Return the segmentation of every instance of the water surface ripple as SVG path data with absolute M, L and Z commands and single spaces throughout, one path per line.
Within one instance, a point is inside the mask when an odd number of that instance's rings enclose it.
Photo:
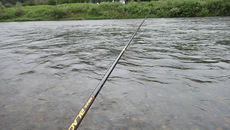
M 119 129 L 127 130 L 176 129 L 230 129 L 230 38 L 230 17 L 211 17 L 209 18 L 173 18 L 147 19 L 106 83 L 80 126 L 83 130 L 115 130 Z M 142 19 L 130 19 L 128 20 L 105 20 L 71 21 L 27 22 L 18 22 L 0 23 L 0 130 L 7 130 L 15 129 L 20 130 L 30 129 L 51 130 L 62 130 L 67 129 L 106 71 L 128 41 L 132 34 L 140 23 Z

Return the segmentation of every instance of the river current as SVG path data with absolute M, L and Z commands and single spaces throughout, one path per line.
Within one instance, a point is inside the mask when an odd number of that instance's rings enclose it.
M 170 129 L 174 130 L 181 129 L 193 130 L 198 129 L 203 130 L 212 129 L 225 130 L 230 129 L 230 17 L 209 17 L 205 18 L 161 18 L 147 19 L 121 59 L 82 122 L 79 128 L 86 130 L 135 130 Z M 71 21 L 15 22 L 0 23 L 0 130 L 28 130 L 32 129 L 47 130 L 63 130 L 68 128 L 95 88 L 105 73 L 127 42 L 142 20 L 138 19 L 122 20 L 93 20 Z

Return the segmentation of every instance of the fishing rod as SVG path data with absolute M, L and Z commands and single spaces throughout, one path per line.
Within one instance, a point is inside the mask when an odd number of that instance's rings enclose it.
M 110 75 L 120 59 L 126 50 L 129 45 L 132 41 L 134 37 L 137 33 L 144 22 L 147 19 L 148 15 L 152 12 L 150 11 L 140 24 L 137 29 L 133 34 L 129 41 L 128 42 L 122 50 L 119 55 L 111 66 L 106 73 L 102 79 L 93 92 L 90 97 L 80 111 L 69 128 L 68 130 L 76 130 L 85 116 L 87 112 L 93 103 L 100 91 Z

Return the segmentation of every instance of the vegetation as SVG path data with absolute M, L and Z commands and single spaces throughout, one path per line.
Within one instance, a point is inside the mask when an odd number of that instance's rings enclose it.
M 23 11 L 22 4 L 19 2 L 17 2 L 15 7 L 14 12 L 15 16 L 17 16 L 18 17 L 23 15 Z
M 5 4 L 9 4 L 14 5 L 18 2 L 23 3 L 24 6 L 29 5 L 29 6 L 40 5 L 48 5 L 46 4 L 51 5 L 63 4 L 70 3 L 94 3 L 109 2 L 118 2 L 121 0 L 0 0 L 0 2 L 2 2 L 5 6 Z M 126 0 L 126 2 L 134 1 L 138 2 L 136 1 L 152 1 L 150 0 Z M 154 1 L 159 1 L 157 0 L 151 0 Z
M 5 11 L 5 7 L 0 1 L 0 15 L 3 15 Z
M 137 18 L 141 18 L 146 15 L 149 11 L 153 11 L 149 17 L 191 17 L 214 16 L 230 16 L 230 0 L 166 0 L 164 1 L 138 2 L 131 1 L 131 2 L 124 4 L 117 2 L 104 2 L 100 4 L 86 3 L 75 3 L 67 4 L 49 5 L 27 6 L 23 6 L 18 2 L 15 6 L 6 8 L 8 7 L 4 6 L 0 1 L 0 21 L 18 21 L 51 20 L 63 20 L 86 19 L 104 19 Z

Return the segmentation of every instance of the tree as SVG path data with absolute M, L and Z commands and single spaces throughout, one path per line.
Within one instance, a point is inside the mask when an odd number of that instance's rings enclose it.
M 56 5 L 56 0 L 48 0 L 48 5 Z
M 23 5 L 26 6 L 26 5 L 30 6 L 34 6 L 35 5 L 35 1 L 33 0 L 28 0 L 24 2 Z
M 3 4 L 9 3 L 14 5 L 18 2 L 23 3 L 27 0 L 0 0 L 1 3 L 2 1 L 2 5 Z
M 4 14 L 5 10 L 5 7 L 2 3 L 1 1 L 0 4 L 0 15 Z
M 8 3 L 7 4 L 6 2 L 5 7 L 8 8 L 12 7 L 12 4 Z
M 42 5 L 44 1 L 42 0 L 36 0 L 34 1 L 35 5 Z
M 22 4 L 19 2 L 16 3 L 15 12 L 14 12 L 16 17 L 17 16 L 19 16 L 17 17 L 22 16 L 24 11 L 23 12 Z

